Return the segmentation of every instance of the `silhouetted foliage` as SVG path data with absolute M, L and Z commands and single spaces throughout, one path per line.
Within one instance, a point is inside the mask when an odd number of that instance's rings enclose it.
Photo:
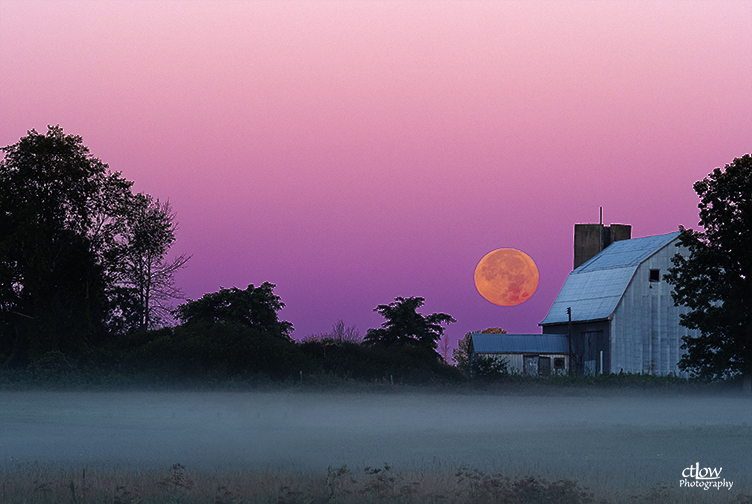
M 175 215 L 168 202 L 163 203 L 149 195 L 137 194 L 130 201 L 125 211 L 126 224 L 122 240 L 110 253 L 113 266 L 111 273 L 111 295 L 113 306 L 110 325 L 118 328 L 118 332 L 153 329 L 170 321 L 172 309 L 169 303 L 172 299 L 182 298 L 183 294 L 174 284 L 174 274 L 185 266 L 191 256 L 183 254 L 168 261 L 166 255 L 175 239 L 176 222 Z
M 93 244 L 98 240 L 97 217 L 108 209 L 103 208 L 101 197 L 105 187 L 127 188 L 127 184 L 116 175 L 107 175 L 105 165 L 91 156 L 78 137 L 65 136 L 59 128 L 51 128 L 45 136 L 32 131 L 17 143 L 3 148 L 4 158 L 0 163 L 0 290 L 5 341 L 13 341 L 11 353 L 4 356 L 7 362 L 18 354 L 33 358 L 53 350 L 67 352 L 79 351 L 96 332 L 105 317 L 107 305 L 104 293 L 103 264 Z
M 295 343 L 287 339 L 282 339 L 258 328 L 232 322 L 218 322 L 209 324 L 199 321 L 190 324 L 149 332 L 150 338 L 138 347 L 123 350 L 122 359 L 131 372 L 141 369 L 169 378 L 185 378 L 214 379 L 245 378 L 260 374 L 275 379 L 284 379 L 297 375 L 302 365 L 301 354 Z
M 332 330 L 328 333 L 316 334 L 312 334 L 303 339 L 303 341 L 316 341 L 336 343 L 343 343 L 345 342 L 359 344 L 361 341 L 359 330 L 354 326 L 345 326 L 344 320 L 339 320 L 332 326 Z
M 681 324 L 687 328 L 700 330 L 701 335 L 696 338 L 685 336 L 682 348 L 688 350 L 679 363 L 679 367 L 703 378 L 714 379 L 743 374 L 747 388 L 752 381 L 752 156 L 747 155 L 736 159 L 723 170 L 717 168 L 704 179 L 695 183 L 694 188 L 700 198 L 700 224 L 705 231 L 697 231 L 681 228 L 680 243 L 690 251 L 686 258 L 678 254 L 672 259 L 674 266 L 664 278 L 674 286 L 673 298 L 676 304 L 689 306 L 690 312 L 682 316 Z
M 424 316 L 416 311 L 424 304 L 425 299 L 421 297 L 397 297 L 394 302 L 387 305 L 380 305 L 373 310 L 380 313 L 386 320 L 379 329 L 369 329 L 364 339 L 364 344 L 388 348 L 415 347 L 430 351 L 438 358 L 442 358 L 435 351 L 445 328 L 440 324 L 456 322 L 450 315 L 442 313 L 436 313 Z
M 79 136 L 66 135 L 60 127 L 54 126 L 44 135 L 32 130 L 17 143 L 2 148 L 4 156 L 0 164 L 0 356 L 2 365 L 23 364 L 41 358 L 50 352 L 59 352 L 68 357 L 79 357 L 103 341 L 105 335 L 134 328 L 134 324 L 125 322 L 131 319 L 141 320 L 135 326 L 142 328 L 150 325 L 153 296 L 138 303 L 123 303 L 120 291 L 124 288 L 123 259 L 139 254 L 138 243 L 154 239 L 162 245 L 153 251 L 152 263 L 161 261 L 174 237 L 169 232 L 161 237 L 155 228 L 145 226 L 144 214 L 137 212 L 142 202 L 151 201 L 150 197 L 131 193 L 132 184 L 91 154 Z M 172 230 L 172 215 L 159 208 L 163 229 Z
M 200 323 L 208 326 L 219 322 L 234 323 L 261 330 L 279 338 L 288 339 L 293 326 L 288 322 L 279 320 L 277 312 L 285 306 L 281 299 L 273 293 L 275 285 L 265 282 L 256 289 L 251 283 L 244 291 L 234 287 L 230 289 L 221 289 L 217 292 L 206 294 L 199 300 L 188 302 L 179 306 L 174 312 L 184 325 Z
M 499 380 L 508 377 L 509 373 L 506 359 L 499 359 L 485 355 L 476 355 L 469 365 L 469 374 L 474 379 L 486 380 L 490 381 L 495 380 Z
M 308 359 L 307 372 L 357 380 L 384 383 L 426 383 L 438 380 L 445 381 L 462 379 L 457 369 L 439 361 L 435 353 L 418 347 L 389 348 L 345 342 L 338 343 L 331 340 L 307 340 L 298 345 Z

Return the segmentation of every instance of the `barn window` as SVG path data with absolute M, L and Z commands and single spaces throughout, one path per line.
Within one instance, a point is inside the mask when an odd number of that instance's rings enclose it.
M 564 369 L 565 367 L 565 359 L 563 358 L 554 358 L 554 369 L 559 370 Z
M 659 282 L 660 280 L 660 269 L 650 269 L 649 272 L 649 281 L 652 282 Z

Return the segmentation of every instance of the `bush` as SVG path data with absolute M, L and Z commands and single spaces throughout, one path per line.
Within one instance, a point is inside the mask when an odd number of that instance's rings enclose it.
M 229 322 L 206 324 L 200 322 L 156 331 L 151 331 L 144 335 L 134 335 L 130 341 L 135 344 L 132 348 L 123 350 L 120 369 L 130 372 L 152 372 L 163 378 L 188 378 L 222 380 L 264 374 L 274 379 L 286 379 L 299 372 L 303 364 L 301 352 L 291 340 L 276 337 L 256 328 Z
M 437 360 L 436 353 L 422 348 L 410 347 L 385 348 L 378 346 L 368 346 L 350 342 L 339 342 L 327 339 L 305 341 L 299 345 L 302 352 L 308 359 L 308 373 L 327 373 L 340 377 L 366 381 L 406 383 L 427 383 L 435 381 L 458 380 L 462 378 L 461 373 L 455 368 Z
M 489 356 L 481 355 L 476 355 L 470 364 L 470 374 L 473 379 L 488 380 L 501 380 L 507 378 L 509 375 L 506 359 L 497 359 Z

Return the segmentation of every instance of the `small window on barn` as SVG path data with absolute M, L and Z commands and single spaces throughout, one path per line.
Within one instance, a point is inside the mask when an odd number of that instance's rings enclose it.
M 650 269 L 649 272 L 649 281 L 652 282 L 659 282 L 660 280 L 660 269 Z
M 565 359 L 563 358 L 554 358 L 554 369 L 559 370 L 563 370 L 565 367 Z

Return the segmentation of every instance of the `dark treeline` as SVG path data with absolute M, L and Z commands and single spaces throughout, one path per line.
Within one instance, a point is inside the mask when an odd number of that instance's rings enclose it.
M 278 312 L 285 304 L 273 292 L 274 284 L 265 283 L 257 287 L 250 285 L 245 289 L 224 289 L 179 306 L 175 312 L 180 323 L 175 326 L 127 335 L 102 348 L 99 361 L 117 369 L 123 374 L 149 375 L 161 380 L 199 379 L 216 381 L 235 380 L 247 381 L 260 380 L 282 381 L 347 379 L 382 382 L 395 380 L 399 383 L 420 383 L 461 378 L 461 372 L 449 365 L 428 345 L 422 345 L 417 336 L 403 332 L 404 344 L 387 344 L 382 340 L 360 341 L 353 329 L 341 331 L 343 324 L 335 325 L 331 333 L 311 336 L 298 343 L 290 338 L 292 324 L 278 319 Z M 422 303 L 422 298 L 409 298 L 392 304 L 399 305 L 409 301 L 418 306 Z M 412 310 L 413 320 L 418 321 L 428 319 Z M 394 325 L 395 319 L 388 319 L 383 326 Z M 434 335 L 440 337 L 442 331 L 433 328 Z M 425 329 L 421 334 L 430 340 Z
M 458 368 L 448 365 L 436 351 L 421 343 L 416 335 L 402 334 L 403 342 L 390 344 L 378 339 L 360 341 L 349 327 L 350 338 L 344 336 L 336 324 L 331 333 L 311 336 L 298 343 L 289 337 L 293 325 L 278 319 L 277 312 L 285 305 L 273 292 L 274 284 L 265 283 L 257 287 L 224 289 L 179 306 L 174 312 L 180 323 L 156 329 L 132 331 L 110 338 L 99 344 L 82 347 L 80 352 L 63 353 L 60 349 L 49 350 L 36 359 L 18 360 L 15 369 L 24 369 L 26 378 L 53 381 L 58 378 L 105 384 L 202 382 L 207 383 L 238 382 L 325 382 L 349 380 L 383 383 L 426 383 L 461 380 L 465 377 Z M 421 304 L 422 298 L 408 298 L 392 304 Z M 415 321 L 429 318 L 413 312 Z M 396 321 L 389 319 L 382 330 Z
M 103 377 L 141 377 L 145 380 L 250 380 L 254 379 L 293 380 L 312 375 L 368 380 L 427 381 L 459 378 L 459 371 L 445 363 L 435 349 L 444 329 L 441 324 L 455 321 L 447 314 L 419 315 L 416 310 L 423 304 L 423 298 L 397 298 L 394 303 L 375 308 L 387 319 L 381 328 L 369 330 L 364 339 L 334 334 L 314 336 L 298 343 L 291 339 L 292 325 L 277 318 L 283 304 L 270 283 L 239 289 L 223 289 L 173 308 L 173 304 L 184 297 L 174 284 L 174 274 L 186 266 L 190 256 L 167 257 L 175 238 L 175 215 L 167 202 L 131 190 L 134 185 L 91 154 L 79 136 L 67 135 L 56 125 L 42 135 L 33 130 L 15 144 L 4 147 L 0 170 L 0 371 L 25 372 L 50 378 L 80 374 Z

